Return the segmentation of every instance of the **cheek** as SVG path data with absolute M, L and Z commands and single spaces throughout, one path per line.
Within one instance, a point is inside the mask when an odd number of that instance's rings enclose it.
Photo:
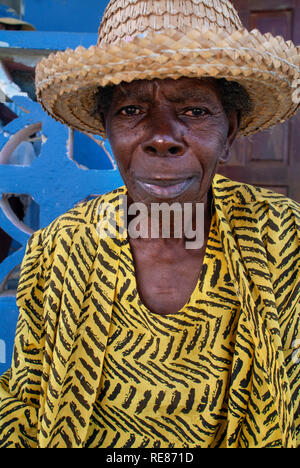
M 139 157 L 141 154 L 140 147 L 143 140 L 143 129 L 132 128 L 121 129 L 115 125 L 109 128 L 107 132 L 107 136 L 113 153 L 119 168 L 123 176 L 132 170 L 137 167 L 142 168 L 145 163 L 144 158 Z
M 110 127 L 107 131 L 107 137 L 110 144 L 111 148 L 119 168 L 123 172 L 127 170 L 130 165 L 130 161 L 132 153 L 132 134 L 128 132 L 124 132 L 117 129 L 119 128 L 112 128 Z
M 214 130 L 204 131 L 201 130 L 196 137 L 190 139 L 190 148 L 192 149 L 193 153 L 198 160 L 202 166 L 209 166 L 217 160 L 223 155 L 226 145 L 226 138 L 223 132 L 218 130 Z
M 226 150 L 229 124 L 226 116 L 222 114 L 215 118 L 214 121 L 210 121 L 208 125 L 203 127 L 199 133 L 200 146 L 201 146 L 205 149 L 208 160 L 213 161 L 218 160 L 223 155 L 225 150 Z

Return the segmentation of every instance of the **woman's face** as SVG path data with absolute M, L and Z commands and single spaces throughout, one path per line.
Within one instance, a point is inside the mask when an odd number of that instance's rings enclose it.
M 238 131 L 238 120 L 236 111 L 226 115 L 219 96 L 218 89 L 213 80 L 201 80 L 189 78 L 181 78 L 177 80 L 169 79 L 148 81 L 144 80 L 118 85 L 114 90 L 111 105 L 104 119 L 106 132 L 121 174 L 128 190 L 128 194 L 132 202 L 143 202 L 147 204 L 161 202 L 173 203 L 198 202 L 204 201 L 220 161 L 225 161 L 228 157 L 230 147 Z

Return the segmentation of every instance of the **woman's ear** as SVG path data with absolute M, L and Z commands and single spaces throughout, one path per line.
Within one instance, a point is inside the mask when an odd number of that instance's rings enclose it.
M 231 147 L 234 142 L 236 138 L 240 128 L 241 116 L 241 112 L 235 110 L 228 113 L 228 123 L 229 121 L 228 132 L 227 137 L 223 154 L 220 158 L 219 161 L 220 164 L 226 164 L 229 160 L 231 155 L 230 153 Z

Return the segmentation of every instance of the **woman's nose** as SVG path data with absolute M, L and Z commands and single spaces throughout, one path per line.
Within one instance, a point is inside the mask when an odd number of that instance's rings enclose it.
M 179 122 L 174 119 L 173 113 L 168 109 L 161 107 L 151 113 L 148 124 L 147 133 L 148 133 L 142 146 L 143 151 L 149 155 L 162 157 L 179 156 L 183 155 L 185 151 L 185 145 L 182 139 L 182 133 Z
M 154 135 L 143 143 L 142 147 L 144 152 L 146 152 L 148 155 L 164 157 L 165 156 L 180 156 L 184 154 L 185 148 L 184 144 L 178 141 L 178 140 L 167 135 Z

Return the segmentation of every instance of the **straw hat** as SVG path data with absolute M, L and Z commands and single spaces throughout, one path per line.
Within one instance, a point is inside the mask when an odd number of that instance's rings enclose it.
M 100 119 L 94 112 L 97 87 L 142 79 L 191 77 L 196 78 L 208 77 L 223 78 L 239 82 L 249 93 L 252 103 L 252 111 L 242 117 L 240 134 L 248 135 L 286 120 L 298 110 L 300 99 L 300 50 L 291 41 L 285 42 L 282 37 L 262 34 L 256 29 L 250 32 L 243 27 L 236 11 L 228 0 L 110 0 L 99 28 L 97 45 L 86 49 L 81 46 L 51 55 L 40 62 L 36 71 L 36 86 L 38 99 L 46 111 L 56 119 L 75 129 L 106 136 Z
M 35 27 L 29 23 L 26 22 L 19 19 L 17 14 L 15 10 L 5 5 L 0 5 L 0 23 L 13 26 L 20 26 L 20 29 L 26 31 L 34 31 Z

